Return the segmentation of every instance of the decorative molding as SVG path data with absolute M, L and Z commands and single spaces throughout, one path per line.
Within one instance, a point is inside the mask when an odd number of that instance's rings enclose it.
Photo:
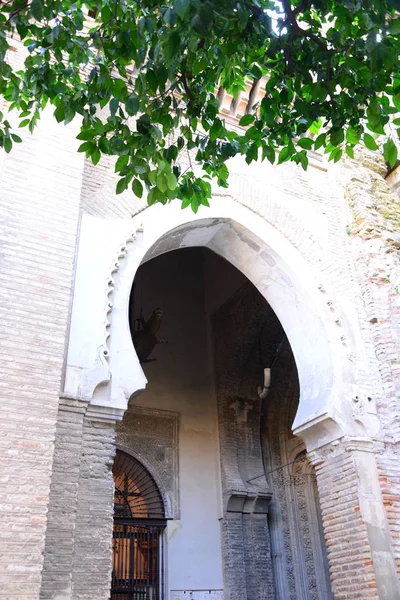
M 104 332 L 104 343 L 101 349 L 103 355 L 106 360 L 109 360 L 110 352 L 109 342 L 111 334 L 111 330 L 113 305 L 113 300 L 115 285 L 115 279 L 121 267 L 121 262 L 127 255 L 129 251 L 128 245 L 135 242 L 137 234 L 143 232 L 143 228 L 139 227 L 134 232 L 130 233 L 123 243 L 120 247 L 115 258 L 112 262 L 111 266 L 109 270 L 109 275 L 107 280 L 105 293 L 106 297 L 105 305 Z
M 133 456 L 146 467 L 155 480 L 164 500 L 166 518 L 180 519 L 179 486 L 179 431 L 180 417 L 179 413 L 171 411 L 138 406 L 130 404 L 123 421 L 117 428 L 117 447 Z
M 86 418 L 92 421 L 98 421 L 104 423 L 116 424 L 117 422 L 122 420 L 125 410 L 107 406 L 102 406 L 89 404 L 86 413 Z
M 293 434 L 300 437 L 306 445 L 307 451 L 309 452 L 330 443 L 335 440 L 342 438 L 344 434 L 340 426 L 336 420 L 326 412 L 325 412 L 305 421 L 293 429 Z

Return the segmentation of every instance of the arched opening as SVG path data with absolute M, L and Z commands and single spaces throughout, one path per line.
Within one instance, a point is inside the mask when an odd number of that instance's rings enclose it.
M 113 376 L 110 394 L 115 408 L 126 408 L 125 398 L 146 386 L 147 380 L 132 346 L 128 324 L 129 298 L 134 277 L 140 264 L 173 250 L 194 247 L 205 247 L 224 258 L 248 278 L 268 302 L 278 317 L 290 342 L 296 362 L 300 384 L 300 401 L 292 430 L 305 439 L 309 450 L 340 437 L 345 433 L 359 436 L 364 430 L 352 420 L 351 407 L 347 400 L 353 377 L 348 356 L 350 349 L 358 357 L 358 338 L 353 334 L 352 323 L 348 313 L 332 305 L 320 274 L 295 247 L 290 241 L 264 219 L 228 198 L 217 201 L 207 213 L 208 219 L 197 215 L 188 220 L 185 213 L 172 204 L 164 211 L 154 205 L 133 219 L 129 232 L 137 225 L 138 233 L 125 258 L 126 248 L 122 249 L 123 267 L 115 278 L 115 287 L 110 293 L 113 301 L 112 316 L 112 332 L 109 344 L 109 363 Z M 104 403 L 100 386 L 95 392 L 99 399 L 99 405 Z M 132 354 L 132 367 L 125 359 Z M 316 260 L 311 252 L 310 260 Z
M 165 513 L 161 495 L 154 480 L 148 471 L 138 460 L 118 449 L 113 466 L 113 472 L 115 489 L 114 496 L 114 517 L 112 555 L 112 571 L 111 600 L 157 600 L 164 597 L 164 545 Z
M 146 390 L 132 399 L 117 433 L 118 443 L 146 461 L 164 482 L 164 490 L 173 508 L 167 525 L 168 551 L 168 588 L 165 596 L 180 600 L 191 594 L 196 600 L 206 593 L 209 600 L 219 600 L 223 594 L 232 600 L 259 598 L 329 600 L 330 594 L 320 521 L 311 510 L 319 511 L 318 503 L 310 503 L 310 510 L 301 513 L 302 491 L 298 489 L 299 476 L 292 474 L 292 446 L 297 441 L 291 431 L 299 400 L 299 381 L 290 343 L 274 311 L 254 285 L 237 269 L 217 254 L 204 247 L 192 247 L 161 253 L 143 262 L 136 275 L 130 301 L 130 323 L 137 354 L 148 381 Z M 264 368 L 271 368 L 271 394 L 261 398 L 257 388 L 263 385 Z M 308 551 L 309 540 L 313 540 L 314 554 Z M 172 424 L 175 418 L 178 433 L 175 437 Z M 307 533 L 300 527 L 306 519 Z M 271 497 L 274 508 L 268 516 Z M 286 510 L 291 501 L 293 510 Z M 279 471 L 278 479 L 272 474 Z

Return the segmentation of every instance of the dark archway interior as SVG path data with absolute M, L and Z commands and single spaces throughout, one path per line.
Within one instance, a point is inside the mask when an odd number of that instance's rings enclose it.
M 137 271 L 130 303 L 130 324 L 134 343 L 148 381 L 147 390 L 132 400 L 117 434 L 126 442 L 129 438 L 129 427 L 141 428 L 145 420 L 132 414 L 139 409 L 172 411 L 180 416 L 177 460 L 173 461 L 173 443 L 166 441 L 140 442 L 147 460 L 163 472 L 167 495 L 178 498 L 179 515 L 188 535 L 198 536 L 196 550 L 205 570 L 208 555 L 222 564 L 224 588 L 250 589 L 248 598 L 283 598 L 287 600 L 302 598 L 329 599 L 330 593 L 314 472 L 307 459 L 302 442 L 293 436 L 291 429 L 299 401 L 299 386 L 296 366 L 291 349 L 279 320 L 265 299 L 248 279 L 228 262 L 208 249 L 197 247 L 171 251 L 145 263 Z M 184 540 L 183 533 L 170 544 L 169 554 L 176 552 L 183 570 L 192 568 L 183 558 L 194 549 L 194 545 Z M 259 398 L 258 389 L 263 383 L 263 370 L 271 367 L 271 387 L 266 399 Z M 237 529 L 243 547 L 236 567 L 226 555 L 239 543 L 234 533 Z M 270 509 L 259 508 L 258 521 L 249 503 L 261 498 L 267 503 L 271 496 Z M 240 510 L 232 507 L 240 496 L 247 498 Z M 207 529 L 204 522 L 214 518 L 216 527 Z M 179 577 L 174 573 L 173 558 L 169 557 L 172 571 L 170 578 Z M 239 563 L 244 567 L 244 574 L 240 575 Z M 222 543 L 222 561 L 221 549 L 214 546 Z

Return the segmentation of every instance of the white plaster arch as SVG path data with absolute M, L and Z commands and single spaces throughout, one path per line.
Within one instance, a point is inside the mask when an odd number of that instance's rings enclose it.
M 82 310 L 83 300 L 75 299 L 81 310 L 73 310 L 65 389 L 66 394 L 78 398 L 83 388 L 82 381 L 90 381 L 89 394 L 92 408 L 123 413 L 132 394 L 145 387 L 146 381 L 132 344 L 128 321 L 129 296 L 136 271 L 141 263 L 171 250 L 193 246 L 205 246 L 222 256 L 247 276 L 269 303 L 279 318 L 291 344 L 300 380 L 300 402 L 293 428 L 305 441 L 309 450 L 343 435 L 366 435 L 363 426 L 354 420 L 352 413 L 351 396 L 355 383 L 352 369 L 348 359 L 349 351 L 343 340 L 343 330 L 338 328 L 331 311 L 320 289 L 319 275 L 283 233 L 265 219 L 228 196 L 214 198 L 210 208 L 201 208 L 196 215 L 188 211 L 182 211 L 177 203 L 149 207 L 131 219 L 112 222 L 85 216 L 82 225 L 84 245 L 78 263 L 75 293 L 85 298 L 86 310 Z M 355 342 L 361 337 L 346 324 L 346 341 L 354 346 L 349 350 L 356 360 L 363 361 L 363 349 Z M 86 315 L 87 332 L 91 338 L 83 353 L 77 345 L 80 324 Z M 103 304 L 99 305 L 99 280 L 107 258 L 109 275 L 101 281 L 107 281 Z M 99 316 L 102 310 L 103 332 L 99 337 Z M 94 246 L 100 265 L 93 266 Z M 109 328 L 108 349 L 103 345 Z M 115 256 L 122 257 L 121 264 L 115 261 Z M 107 304 L 111 296 L 113 307 Z M 130 246 L 123 246 L 127 239 Z

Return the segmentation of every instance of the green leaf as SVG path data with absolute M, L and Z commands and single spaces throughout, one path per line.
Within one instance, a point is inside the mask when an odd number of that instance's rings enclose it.
M 90 129 L 83 129 L 76 137 L 76 139 L 84 141 L 87 141 L 92 139 L 95 133 L 94 130 Z
M 249 125 L 254 122 L 255 118 L 256 117 L 252 114 L 246 114 L 240 119 L 239 123 L 239 126 L 243 126 L 244 127 Z
M 54 113 L 54 117 L 56 118 L 57 122 L 60 122 L 64 120 L 65 116 L 65 107 L 63 102 L 61 101 L 58 105 Z
M 10 152 L 12 148 L 12 142 L 10 137 L 6 137 L 4 141 L 4 149 L 6 153 L 10 153 Z
M 390 138 L 384 143 L 383 147 L 384 153 L 384 158 L 387 163 L 389 163 L 389 164 L 392 169 L 395 165 L 397 160 L 398 154 L 398 150 L 395 144 L 391 138 Z
M 355 145 L 359 143 L 361 136 L 359 131 L 352 127 L 348 127 L 347 131 L 346 132 L 346 141 L 350 144 Z
M 327 134 L 325 133 L 321 133 L 316 139 L 314 143 L 314 149 L 315 151 L 325 145 L 326 141 Z
M 93 148 L 93 143 L 90 141 L 86 141 L 80 145 L 77 151 L 80 152 L 91 152 Z
M 400 94 L 395 94 L 392 98 L 394 106 L 400 111 Z
M 112 116 L 115 116 L 118 109 L 119 104 L 119 100 L 115 97 L 111 99 L 109 104 L 110 110 L 110 112 Z
M 117 172 L 121 171 L 122 168 L 128 165 L 129 161 L 130 158 L 128 154 L 124 154 L 126 155 L 120 155 L 115 164 L 115 172 Z
M 174 5 L 174 9 L 177 15 L 183 20 L 186 16 L 187 15 L 190 4 L 190 0 L 175 0 Z
M 305 150 L 302 150 L 298 155 L 301 164 L 304 171 L 306 171 L 308 166 L 308 158 L 307 154 Z
M 354 159 L 354 150 L 352 146 L 350 146 L 346 145 L 346 154 L 352 159 Z
M 333 148 L 330 153 L 329 160 L 330 161 L 338 162 L 341 158 L 343 153 L 343 150 L 339 147 L 333 147 Z
M 320 129 L 322 125 L 322 119 L 319 118 L 318 120 L 313 122 L 311 126 L 309 128 L 310 133 L 314 135 L 318 135 Z
M 262 150 L 262 159 L 263 161 L 266 157 L 270 163 L 274 164 L 276 156 L 276 154 L 274 148 L 273 148 L 267 144 L 264 144 Z
M 392 35 L 396 35 L 400 34 L 400 19 L 392 19 L 389 23 L 389 31 Z
M 180 47 L 180 38 L 179 34 L 175 31 L 173 31 L 166 40 L 165 51 L 166 58 L 170 60 L 171 59 L 175 57 Z
M 165 176 L 164 173 L 159 173 L 156 178 L 156 184 L 158 189 L 163 193 L 165 193 L 167 189 L 167 181 Z
M 365 133 L 363 138 L 365 146 L 370 150 L 375 151 L 379 149 L 378 145 L 377 145 L 375 140 L 371 134 Z
M 284 162 L 288 161 L 291 157 L 293 155 L 293 151 L 290 147 L 286 146 L 284 147 L 283 147 L 279 154 L 278 160 L 278 164 L 282 164 Z
M 21 143 L 22 141 L 21 137 L 17 135 L 12 133 L 11 135 L 12 139 L 15 143 Z
M 126 178 L 124 177 L 118 181 L 116 188 L 116 193 L 119 194 L 123 193 L 127 188 L 128 186 L 128 182 Z
M 249 164 L 253 161 L 257 160 L 258 156 L 258 152 L 259 146 L 257 142 L 253 142 L 246 152 L 246 157 L 245 159 L 247 164 Z
M 34 18 L 38 21 L 39 21 L 43 18 L 44 14 L 44 4 L 43 0 L 32 0 L 31 5 L 31 12 Z
M 134 179 L 132 183 L 132 189 L 134 193 L 137 197 L 142 198 L 143 192 L 143 186 L 139 179 Z
M 101 156 L 100 150 L 96 147 L 93 151 L 91 155 L 92 163 L 95 165 L 97 165 L 100 160 Z
M 341 127 L 340 129 L 332 129 L 330 132 L 330 143 L 334 145 L 335 146 L 339 146 L 344 140 L 344 131 Z
M 343 150 L 340 148 L 336 148 L 334 152 L 332 153 L 334 156 L 334 161 L 335 163 L 339 161 L 341 158 L 343 154 Z
M 314 141 L 310 138 L 304 137 L 305 138 L 300 138 L 297 142 L 298 145 L 302 148 L 307 149 L 305 150 L 310 150 L 312 149 L 314 145 Z
M 171 190 L 172 191 L 176 189 L 177 183 L 177 179 L 175 175 L 171 172 L 167 174 L 167 185 L 170 191 Z
M 129 116 L 133 116 L 136 115 L 139 109 L 139 101 L 136 95 L 135 94 L 131 94 L 128 99 L 126 103 L 126 109 Z

